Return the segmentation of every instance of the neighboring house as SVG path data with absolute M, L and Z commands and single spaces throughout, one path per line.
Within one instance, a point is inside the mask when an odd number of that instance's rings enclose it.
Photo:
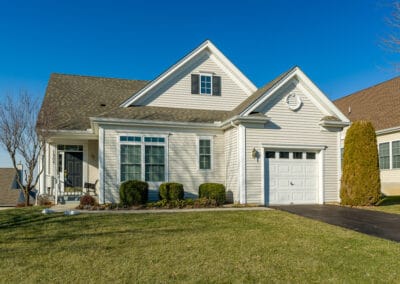
M 399 112 L 400 108 L 400 77 L 398 77 L 365 89 L 337 100 L 333 103 L 352 121 L 363 120 L 371 121 L 375 128 L 377 136 L 377 140 L 379 151 L 379 164 L 381 171 L 381 188 L 382 192 L 388 195 L 400 195 L 400 116 Z M 342 148 L 344 143 L 345 132 L 342 133 Z
M 16 206 L 19 201 L 20 195 L 20 191 L 16 181 L 16 173 L 14 168 L 0 168 L 0 206 Z
M 97 183 L 96 194 L 100 203 L 118 202 L 120 182 L 133 179 L 146 180 L 150 186 L 150 199 L 157 199 L 159 185 L 164 181 L 182 182 L 187 197 L 197 197 L 199 184 L 213 182 L 225 184 L 230 201 L 241 203 L 272 204 L 313 204 L 339 201 L 340 161 L 340 132 L 350 122 L 298 67 L 292 68 L 258 90 L 210 41 L 206 41 L 152 81 L 142 81 L 55 74 L 51 74 L 43 104 L 55 108 L 53 135 L 40 162 L 44 172 L 40 180 L 40 191 L 54 193 L 58 198 L 81 193 L 86 182 Z

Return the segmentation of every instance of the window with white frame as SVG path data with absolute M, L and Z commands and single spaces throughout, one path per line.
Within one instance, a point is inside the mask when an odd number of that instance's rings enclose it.
M 212 138 L 208 137 L 200 137 L 199 140 L 199 158 L 199 169 L 202 170 L 209 170 L 211 169 L 212 161 Z
M 211 95 L 212 95 L 212 76 L 210 75 L 205 74 L 201 74 L 200 77 L 200 94 Z
M 165 171 L 166 173 L 165 164 L 166 156 L 165 145 L 165 137 L 141 136 L 120 136 L 120 178 L 121 182 L 129 180 L 142 180 L 150 182 L 161 182 L 165 181 Z
M 393 169 L 397 169 L 400 168 L 400 141 L 393 141 L 392 144 L 392 167 Z
M 379 144 L 379 163 L 380 169 L 389 169 L 390 167 L 390 151 L 389 146 L 390 146 L 389 142 L 385 142 L 387 143 L 383 143 Z

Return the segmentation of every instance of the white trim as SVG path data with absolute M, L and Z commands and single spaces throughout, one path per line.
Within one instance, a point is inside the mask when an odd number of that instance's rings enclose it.
M 323 204 L 325 196 L 324 195 L 324 155 L 325 149 L 324 147 L 318 154 L 318 182 L 319 180 L 318 187 L 318 201 L 317 199 L 318 204 Z
M 100 127 L 99 130 L 99 146 L 98 150 L 99 168 L 99 203 L 104 205 L 105 201 L 105 181 L 104 176 L 105 170 L 104 172 L 105 162 L 105 155 L 104 151 L 105 133 L 104 129 Z
M 197 136 L 196 143 L 196 156 L 197 170 L 202 173 L 211 172 L 214 170 L 214 137 L 212 136 Z M 199 153 L 200 147 L 200 140 L 209 140 L 210 142 L 210 149 L 211 153 L 210 154 L 211 158 L 210 165 L 210 169 L 200 169 L 200 151 Z
M 341 149 L 341 132 L 338 132 L 337 135 L 337 151 L 338 155 L 337 160 L 337 191 L 338 195 L 337 200 L 339 202 L 341 201 L 340 198 L 341 180 L 342 174 L 342 168 Z
M 221 61 L 221 64 L 225 65 L 229 72 L 232 77 L 236 77 L 241 83 L 240 85 L 248 95 L 256 91 L 257 89 L 253 83 L 238 69 L 234 65 L 208 40 L 204 42 L 194 50 L 187 55 L 182 59 L 172 66 L 159 76 L 148 84 L 143 88 L 120 105 L 122 107 L 127 107 L 134 103 L 137 100 L 142 97 L 148 92 L 164 81 L 168 77 L 201 53 L 205 50 L 207 50 L 217 58 L 216 62 Z
M 285 84 L 292 79 L 303 83 L 311 92 L 316 98 L 312 98 L 312 101 L 320 108 L 323 113 L 336 115 L 342 122 L 349 122 L 348 118 L 332 103 L 306 75 L 302 72 L 300 68 L 296 67 L 295 68 L 275 84 L 260 97 L 256 102 L 252 104 L 240 114 L 246 116 L 256 109 L 268 99 L 278 90 Z M 313 97 L 312 94 L 308 95 L 309 92 L 305 91 L 304 94 L 309 97 Z M 303 88 L 300 84 L 299 89 Z M 320 101 L 321 103 L 317 102 Z
M 266 201 L 266 193 L 265 195 L 266 190 L 266 186 L 265 181 L 266 183 L 265 174 L 265 150 L 263 147 L 261 150 L 260 160 L 261 158 L 261 186 L 262 188 L 261 193 L 261 197 L 260 204 L 265 205 L 263 206 L 269 205 Z
M 400 131 L 400 127 L 392 127 L 394 128 L 389 128 L 383 129 L 376 131 L 376 135 L 381 135 L 388 134 L 396 132 L 399 132 Z
M 246 204 L 247 200 L 246 199 L 246 129 L 243 125 L 239 125 L 238 128 L 238 149 L 239 153 L 238 157 L 239 159 L 238 163 L 239 173 L 239 200 L 240 204 Z
M 264 148 L 273 149 L 277 149 L 298 150 L 303 150 L 318 151 L 326 149 L 326 146 L 324 145 L 303 144 L 275 144 L 263 143 L 260 145 Z

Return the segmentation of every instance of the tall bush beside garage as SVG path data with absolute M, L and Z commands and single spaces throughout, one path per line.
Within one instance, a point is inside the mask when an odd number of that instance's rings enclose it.
M 361 206 L 373 205 L 380 199 L 380 182 L 379 161 L 377 143 L 375 130 L 371 122 L 365 121 L 357 121 L 351 125 L 347 132 L 344 145 L 344 153 L 342 171 L 341 188 L 340 193 L 341 201 L 342 205 Z

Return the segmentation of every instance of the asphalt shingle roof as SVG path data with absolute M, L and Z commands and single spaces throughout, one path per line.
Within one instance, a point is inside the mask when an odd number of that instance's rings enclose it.
M 377 131 L 379 130 L 396 127 L 400 126 L 400 115 L 399 111 L 400 107 L 400 76 L 349 95 L 334 101 L 334 103 L 351 121 L 364 120 L 371 121 Z
M 13 186 L 16 173 L 14 168 L 0 168 L 0 206 L 16 206 L 18 201 L 19 195 L 19 190 L 15 189 L 12 189 Z
M 231 111 L 174 108 L 170 107 L 138 106 L 133 106 L 126 108 L 120 107 L 120 104 L 126 100 L 150 82 L 146 81 L 118 79 L 86 76 L 57 74 L 52 74 L 47 87 L 42 109 L 44 105 L 49 106 L 55 110 L 51 112 L 54 116 L 52 129 L 59 130 L 85 130 L 90 128 L 90 117 L 114 118 L 119 119 L 129 119 L 184 122 L 211 123 L 218 121 L 223 121 L 241 113 L 252 103 L 258 99 L 284 77 L 294 69 L 292 68 L 258 90 Z

